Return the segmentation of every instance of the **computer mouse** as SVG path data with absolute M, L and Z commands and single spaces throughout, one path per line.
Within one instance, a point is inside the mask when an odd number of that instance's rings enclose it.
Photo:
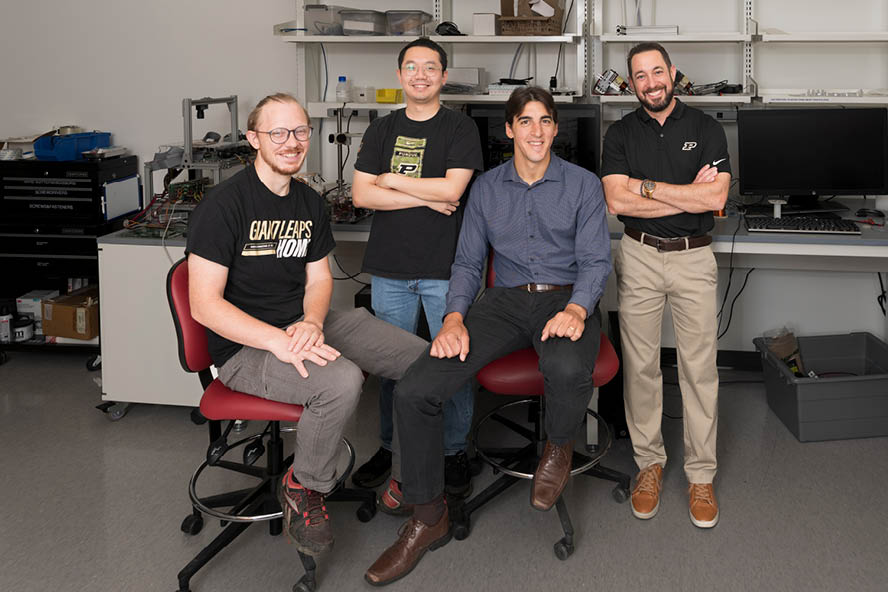
M 873 209 L 861 208 L 856 211 L 855 215 L 859 217 L 872 217 L 883 218 L 885 217 L 885 213 L 879 210 Z

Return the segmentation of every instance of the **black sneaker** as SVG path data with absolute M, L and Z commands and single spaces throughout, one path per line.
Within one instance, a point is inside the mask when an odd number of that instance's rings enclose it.
M 468 457 L 464 451 L 461 451 L 456 454 L 445 456 L 445 492 L 449 495 L 456 497 L 468 497 L 472 490 L 471 476 Z
M 318 492 L 304 488 L 292 475 L 292 468 L 284 476 L 278 496 L 283 513 L 283 518 L 289 538 L 296 546 L 299 551 L 309 555 L 317 555 L 332 548 L 334 540 L 325 503 L 324 495 Z
M 388 479 L 391 472 L 392 458 L 392 453 L 381 446 L 372 457 L 352 474 L 352 482 L 358 487 L 371 489 L 380 485 Z

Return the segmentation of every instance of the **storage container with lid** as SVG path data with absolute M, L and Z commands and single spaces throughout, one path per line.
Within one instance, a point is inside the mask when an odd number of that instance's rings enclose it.
M 418 36 L 423 34 L 423 25 L 431 21 L 433 16 L 423 11 L 415 10 L 389 10 L 385 12 L 387 24 L 387 31 L 389 35 L 401 35 Z
M 349 10 L 341 10 L 341 15 L 344 35 L 385 35 L 386 31 L 386 18 L 383 12 L 372 10 Z

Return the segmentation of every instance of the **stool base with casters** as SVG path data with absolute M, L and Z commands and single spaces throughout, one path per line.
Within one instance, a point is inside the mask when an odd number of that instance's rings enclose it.
M 473 435 L 478 456 L 493 468 L 494 474 L 502 474 L 497 480 L 463 504 L 456 504 L 452 509 L 453 537 L 461 541 L 470 535 L 472 514 L 520 480 L 533 478 L 546 438 L 543 428 L 545 409 L 544 398 L 537 397 L 524 399 L 499 406 L 481 419 L 476 426 Z M 574 451 L 571 476 L 584 475 L 606 479 L 617 483 L 612 492 L 614 499 L 621 504 L 629 498 L 630 476 L 599 465 L 600 460 L 608 451 L 614 439 L 608 425 L 595 411 L 587 410 L 587 421 L 598 421 L 600 441 L 596 454 L 586 455 Z M 525 446 L 508 448 L 485 448 L 478 445 L 478 435 L 482 428 L 492 420 L 524 438 L 528 442 Z M 567 507 L 561 495 L 555 505 L 563 531 L 564 536 L 554 544 L 555 555 L 563 561 L 574 552 L 574 532 Z M 506 409 L 526 405 L 533 429 L 521 425 L 501 413 Z
M 211 420 L 211 443 L 207 459 L 196 470 L 188 484 L 193 510 L 182 522 L 180 530 L 189 535 L 197 535 L 203 528 L 203 514 L 219 519 L 225 529 L 178 573 L 178 592 L 191 592 L 189 586 L 191 578 L 209 561 L 253 523 L 269 521 L 269 533 L 275 537 L 283 532 L 282 512 L 276 495 L 283 476 L 293 460 L 293 455 L 283 459 L 283 441 L 280 434 L 296 428 L 282 428 L 278 421 L 271 421 L 262 433 L 249 436 L 224 447 L 221 452 L 216 448 L 222 436 L 220 422 Z M 325 497 L 328 502 L 343 501 L 361 502 L 356 515 L 361 522 L 368 522 L 376 514 L 375 493 L 369 490 L 348 489 L 343 486 L 354 465 L 354 449 L 344 437 L 342 443 L 348 454 L 349 462 L 333 491 Z M 198 479 L 208 466 L 229 470 L 260 479 L 259 483 L 251 487 L 214 495 L 201 497 L 196 492 Z M 317 588 L 315 560 L 310 556 L 298 551 L 305 573 L 293 588 L 294 592 L 314 592 Z M 243 445 L 246 462 L 241 463 L 225 460 L 222 455 Z M 251 466 L 262 450 L 266 450 L 267 464 L 265 468 Z M 218 453 L 219 458 L 208 458 Z M 230 508 L 224 512 L 218 508 Z M 232 431 L 230 425 L 226 432 Z M 262 443 L 267 438 L 267 444 Z

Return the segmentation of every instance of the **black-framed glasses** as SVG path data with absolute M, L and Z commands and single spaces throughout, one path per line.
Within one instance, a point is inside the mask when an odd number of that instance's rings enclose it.
M 313 128 L 309 126 L 301 126 L 294 129 L 280 128 L 276 128 L 269 131 L 263 131 L 253 130 L 257 133 L 263 133 L 268 134 L 272 142 L 279 144 L 283 144 L 287 142 L 291 133 L 297 141 L 306 141 L 311 137 Z

